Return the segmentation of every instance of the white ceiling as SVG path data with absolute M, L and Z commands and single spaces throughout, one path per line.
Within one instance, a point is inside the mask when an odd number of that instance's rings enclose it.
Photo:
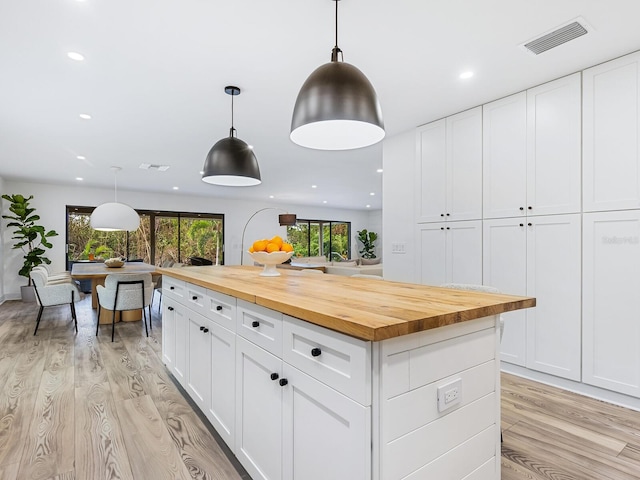
M 349 208 L 381 208 L 382 145 L 346 152 L 320 152 L 297 146 L 288 139 L 291 115 L 299 88 L 314 68 L 329 61 L 334 35 L 334 3 L 329 0 L 84 0 L 0 0 L 0 174 L 3 178 L 77 185 L 76 177 L 82 177 L 84 186 L 113 187 L 112 164 L 123 167 L 117 181 L 120 189 L 173 193 L 176 185 L 181 193 L 287 203 Z M 346 61 L 360 68 L 377 88 L 388 137 L 440 118 L 640 49 L 639 0 L 341 0 L 338 40 Z M 264 181 L 257 187 L 221 187 L 202 183 L 199 174 L 211 145 L 229 134 L 231 106 L 223 86 L 238 85 L 243 93 L 235 99 L 235 124 L 239 138 L 254 146 Z M 587 35 L 535 57 L 518 46 L 579 16 L 595 29 Z M 142 162 L 172 166 L 167 172 L 138 170 Z M 78 63 L 67 58 L 68 51 L 82 52 L 86 60 Z M 464 82 L 457 77 L 464 70 L 473 70 L 476 76 Z M 80 120 L 78 113 L 91 113 L 92 120 Z

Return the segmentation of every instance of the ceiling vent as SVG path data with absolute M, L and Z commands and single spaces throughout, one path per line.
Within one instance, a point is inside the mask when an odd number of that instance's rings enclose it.
M 144 163 L 141 163 L 139 167 L 141 169 L 150 170 L 165 171 L 167 170 L 171 167 L 167 165 L 160 165 Z
M 578 18 L 539 37 L 531 40 L 521 45 L 526 51 L 534 55 L 538 55 L 551 49 L 575 39 L 584 35 L 593 30 L 582 18 Z

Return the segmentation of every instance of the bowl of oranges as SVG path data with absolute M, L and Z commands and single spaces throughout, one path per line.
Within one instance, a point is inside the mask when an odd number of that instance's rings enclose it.
M 259 274 L 262 276 L 278 276 L 281 274 L 276 270 L 276 265 L 281 264 L 290 259 L 293 254 L 293 246 L 285 241 L 277 235 L 270 239 L 264 239 L 256 240 L 249 249 L 249 253 L 255 262 L 264 265 L 264 270 Z

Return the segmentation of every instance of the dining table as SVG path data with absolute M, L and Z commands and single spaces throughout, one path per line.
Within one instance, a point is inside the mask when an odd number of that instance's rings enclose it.
M 105 278 L 110 274 L 115 273 L 121 274 L 152 273 L 156 272 L 156 266 L 142 262 L 126 262 L 120 267 L 108 267 L 105 263 L 97 262 L 77 262 L 72 265 L 71 275 L 74 280 L 91 280 L 91 292 L 92 308 L 97 309 L 99 304 L 97 294 L 97 285 L 104 285 Z M 119 312 L 116 318 L 117 321 L 134 321 L 142 319 L 142 309 Z M 99 323 L 111 323 L 113 311 L 102 307 L 100 314 Z

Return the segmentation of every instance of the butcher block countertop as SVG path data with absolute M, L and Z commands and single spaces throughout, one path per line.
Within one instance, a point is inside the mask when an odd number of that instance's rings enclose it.
M 511 311 L 535 306 L 535 298 L 496 294 L 490 294 L 405 283 L 332 275 L 306 275 L 296 270 L 280 270 L 281 277 L 260 277 L 261 267 L 245 266 L 194 266 L 195 267 L 159 268 L 156 272 L 269 308 L 359 339 L 369 341 L 378 341 Z

